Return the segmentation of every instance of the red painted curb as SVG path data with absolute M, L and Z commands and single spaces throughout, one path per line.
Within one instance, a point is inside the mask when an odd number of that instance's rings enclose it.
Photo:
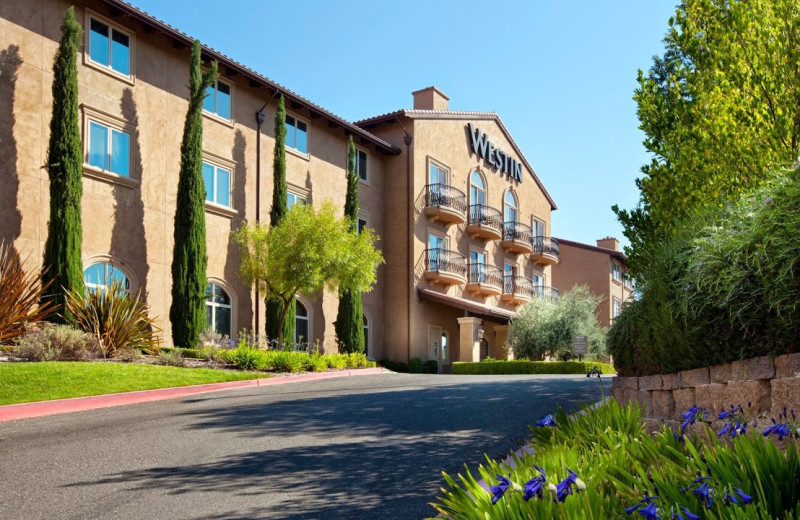
M 381 367 L 347 370 L 332 372 L 316 373 L 238 381 L 149 390 L 55 400 L 0 406 L 0 422 L 97 409 L 184 397 L 197 394 L 239 388 L 259 386 L 269 386 L 290 383 L 344 377 L 376 374 L 385 372 Z

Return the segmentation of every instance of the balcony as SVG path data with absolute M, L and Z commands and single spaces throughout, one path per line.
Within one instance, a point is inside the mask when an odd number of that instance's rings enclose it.
M 548 286 L 534 285 L 534 296 L 538 298 L 543 298 L 558 299 L 560 295 L 558 289 Z
M 433 221 L 440 221 L 446 224 L 463 224 L 466 220 L 466 214 L 467 206 L 465 194 L 459 190 L 451 186 L 444 184 L 439 183 L 435 184 L 430 184 L 425 186 L 425 207 L 424 212 Z
M 553 265 L 559 263 L 559 250 L 558 241 L 550 237 L 541 236 L 533 237 L 533 250 L 531 256 L 531 258 L 534 262 L 545 265 Z
M 532 252 L 533 248 L 533 237 L 531 227 L 518 222 L 505 222 L 503 226 L 503 235 L 501 245 L 507 253 L 520 254 L 528 254 Z
M 425 270 L 424 277 L 432 283 L 440 283 L 444 285 L 451 285 L 462 284 L 466 282 L 467 270 L 467 259 L 462 255 L 454 251 L 438 248 L 425 249 Z
M 470 263 L 469 268 L 469 277 L 467 283 L 466 289 L 471 292 L 486 296 L 501 295 L 503 286 L 503 275 L 501 270 L 497 267 L 492 265 L 481 263 Z
M 474 238 L 480 238 L 486 240 L 498 240 L 502 238 L 503 234 L 503 218 L 501 212 L 494 208 L 481 204 L 474 204 L 469 206 L 469 217 L 466 228 L 466 232 Z
M 523 304 L 533 299 L 535 292 L 539 287 L 534 285 L 532 280 L 522 276 L 508 275 L 504 275 L 503 292 L 501 297 L 501 301 L 512 304 L 517 305 Z

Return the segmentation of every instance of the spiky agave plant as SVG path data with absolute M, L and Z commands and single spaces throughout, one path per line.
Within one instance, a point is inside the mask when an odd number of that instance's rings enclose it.
M 155 324 L 155 319 L 148 316 L 148 307 L 139 294 L 129 295 L 121 282 L 115 280 L 106 290 L 92 290 L 83 295 L 75 291 L 70 291 L 67 295 L 65 302 L 66 309 L 74 315 L 79 325 L 84 331 L 94 335 L 98 338 L 104 357 L 111 357 L 124 350 L 135 352 L 142 350 L 153 352 L 157 351 L 159 342 L 157 334 L 162 331 Z
M 0 343 L 7 342 L 24 333 L 26 324 L 43 320 L 56 309 L 52 302 L 40 302 L 43 293 L 51 283 L 42 283 L 41 272 L 26 272 L 23 266 L 24 262 L 12 245 L 0 241 Z

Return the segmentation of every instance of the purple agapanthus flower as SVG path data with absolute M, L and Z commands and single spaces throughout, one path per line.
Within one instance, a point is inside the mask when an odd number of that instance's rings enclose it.
M 792 429 L 786 421 L 782 423 L 776 423 L 772 425 L 767 428 L 762 432 L 764 436 L 768 436 L 774 433 L 778 435 L 778 441 L 782 440 L 784 436 L 792 436 Z
M 749 504 L 753 502 L 753 497 L 743 492 L 740 488 L 736 487 L 734 489 L 736 493 L 737 494 L 738 494 L 743 505 L 745 505 Z
M 540 475 L 534 477 L 524 484 L 523 489 L 523 497 L 526 502 L 536 495 L 539 499 L 543 498 L 543 487 L 547 480 L 545 471 L 541 467 L 534 465 L 534 468 L 538 470 Z
M 708 482 L 703 482 L 699 487 L 693 490 L 693 492 L 705 505 L 706 509 L 710 509 L 713 504 L 713 500 L 714 490 L 710 486 Z
M 681 427 L 683 429 L 699 420 L 704 420 L 707 414 L 706 410 L 697 406 L 693 406 L 686 412 L 682 414 L 683 420 Z
M 566 500 L 567 496 L 573 493 L 572 486 L 576 484 L 579 479 L 578 475 L 573 471 L 571 469 L 567 468 L 569 475 L 566 477 L 556 485 L 556 496 L 553 501 L 563 502 Z
M 511 484 L 510 480 L 505 477 L 501 475 L 497 475 L 498 484 L 490 487 L 490 490 L 493 495 L 492 500 L 493 506 L 504 495 L 508 488 Z
M 651 502 L 659 498 L 657 495 L 652 495 L 652 496 L 645 494 L 645 496 L 636 504 L 625 509 L 626 514 L 630 515 L 637 511 L 638 509 Z
M 680 511 L 673 511 L 671 515 L 671 520 L 699 520 L 699 516 L 693 513 L 684 506 L 680 506 Z M 686 514 L 686 517 L 682 516 Z
M 538 422 L 534 426 L 541 427 L 555 427 L 556 424 L 554 415 L 549 414 L 540 418 Z

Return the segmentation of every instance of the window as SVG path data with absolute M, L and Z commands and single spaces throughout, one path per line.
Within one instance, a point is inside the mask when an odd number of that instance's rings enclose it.
M 619 299 L 613 297 L 612 316 L 614 318 L 618 317 L 621 312 L 621 303 Z
M 470 252 L 470 281 L 475 282 L 482 283 L 486 281 L 485 276 L 485 262 L 486 264 L 485 253 L 472 250 Z
M 292 116 L 286 115 L 286 124 L 285 124 L 287 132 L 285 143 L 286 147 L 296 150 L 303 154 L 307 154 L 307 124 L 304 122 L 299 120 Z
M 612 262 L 612 276 L 613 280 L 618 281 L 620 281 L 622 277 L 621 272 L 621 267 L 618 263 Z
M 91 265 L 83 271 L 84 280 L 87 290 L 105 292 L 115 280 L 124 288 L 126 292 L 130 293 L 130 281 L 124 272 L 112 264 L 107 262 L 99 262 Z
M 88 37 L 89 59 L 96 64 L 100 65 L 127 77 L 131 76 L 130 66 L 131 62 L 131 39 L 129 35 L 109 25 L 94 18 L 90 18 L 90 29 Z
M 541 221 L 534 218 L 532 222 L 532 229 L 534 238 L 541 237 L 545 237 L 546 230 L 545 229 L 545 222 Z
M 309 343 L 309 322 L 310 324 L 309 315 L 307 309 L 299 300 L 296 300 L 295 333 L 295 343 Z
M 367 162 L 367 153 L 361 150 L 356 150 L 355 159 L 355 170 L 360 180 L 366 182 L 368 181 Z
M 88 143 L 88 164 L 104 171 L 108 171 L 126 177 L 130 177 L 130 134 L 94 121 L 90 119 L 88 127 L 89 138 Z
M 429 185 L 447 185 L 448 181 L 448 171 L 442 167 L 434 163 L 430 163 L 429 168 Z
M 206 193 L 206 201 L 228 207 L 231 207 L 231 171 L 203 161 L 202 170 Z
M 515 196 L 512 191 L 508 190 L 504 197 L 504 222 L 509 223 L 513 223 L 517 221 L 517 201 Z
M 368 357 L 372 357 L 372 353 L 370 352 L 369 331 L 369 322 L 366 314 L 362 314 L 363 326 L 364 343 L 365 347 L 365 353 Z
M 361 234 L 367 226 L 367 220 L 363 218 L 359 217 L 357 223 L 357 229 L 359 234 Z
M 231 120 L 231 86 L 220 80 L 216 80 L 213 84 L 208 87 L 206 91 L 206 96 L 203 102 L 203 110 L 216 115 L 226 120 Z
M 287 192 L 287 204 L 288 208 L 290 208 L 297 204 L 305 204 L 306 202 L 305 198 L 292 192 Z
M 631 276 L 627 271 L 624 275 L 624 279 L 623 277 L 625 287 L 631 289 L 633 288 L 633 280 Z
M 428 270 L 440 270 L 440 262 L 446 265 L 448 253 L 446 249 L 446 239 L 434 234 L 429 234 L 428 247 L 429 247 L 428 258 Z
M 515 282 L 513 277 L 514 273 L 514 265 L 508 262 L 504 262 L 504 288 L 506 293 L 512 293 L 515 286 Z
M 483 179 L 479 172 L 473 171 L 470 177 L 470 204 L 475 205 L 485 205 L 486 192 Z
M 232 328 L 232 308 L 230 296 L 221 286 L 215 283 L 208 283 L 206 290 L 206 323 L 207 327 L 224 336 L 230 337 Z

